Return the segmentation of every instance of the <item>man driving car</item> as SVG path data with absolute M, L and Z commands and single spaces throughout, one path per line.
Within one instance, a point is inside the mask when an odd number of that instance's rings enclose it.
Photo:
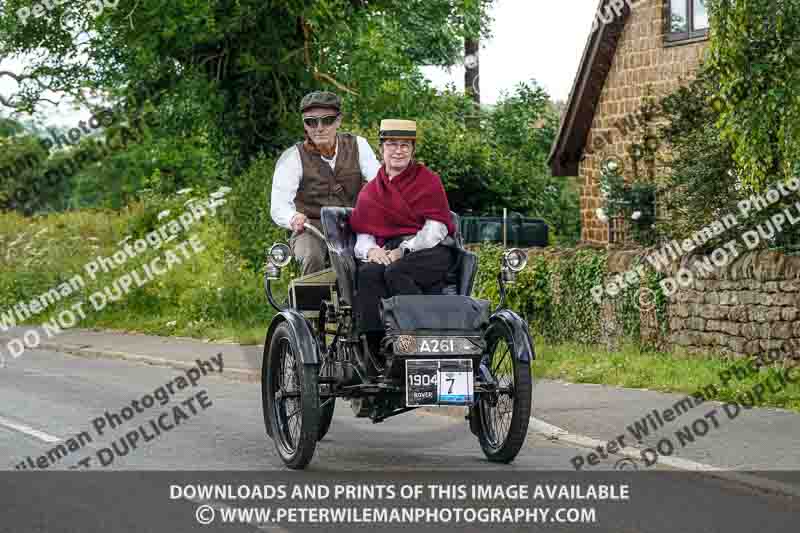
M 364 138 L 347 133 L 337 133 L 342 121 L 341 100 L 334 92 L 311 92 L 302 99 L 300 107 L 305 133 L 305 140 L 286 150 L 279 159 L 274 172 L 271 196 L 271 217 L 276 224 L 292 231 L 290 246 L 294 256 L 300 263 L 303 276 L 324 269 L 327 252 L 324 243 L 311 233 L 304 231 L 304 224 L 308 222 L 321 230 L 320 213 L 322 206 L 333 206 L 353 207 L 363 184 L 373 179 L 381 166 L 368 143 Z

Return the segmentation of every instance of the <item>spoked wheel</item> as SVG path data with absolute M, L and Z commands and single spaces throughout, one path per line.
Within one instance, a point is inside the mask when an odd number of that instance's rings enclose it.
M 319 433 L 320 412 L 319 405 L 318 376 L 319 369 L 317 365 L 304 365 L 301 359 L 297 341 L 294 337 L 292 331 L 285 322 L 276 327 L 269 348 L 269 359 L 266 365 L 266 378 L 262 385 L 265 390 L 267 408 L 272 429 L 272 436 L 279 454 L 286 465 L 293 469 L 302 469 L 309 463 L 313 456 Z
M 477 419 L 477 434 L 482 448 L 489 461 L 507 463 L 513 461 L 524 443 L 527 433 L 531 409 L 532 393 L 532 378 L 530 364 L 518 361 L 515 356 L 516 348 L 513 333 L 503 321 L 491 324 L 486 334 L 487 351 L 482 359 L 480 371 L 485 381 L 490 382 L 489 388 L 493 388 L 493 392 L 481 392 L 473 414 Z

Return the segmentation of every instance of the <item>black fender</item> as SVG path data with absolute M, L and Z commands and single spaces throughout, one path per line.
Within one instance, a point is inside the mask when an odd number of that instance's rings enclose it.
M 266 375 L 269 349 L 275 329 L 282 323 L 287 323 L 291 329 L 293 335 L 297 341 L 300 354 L 304 364 L 320 364 L 319 348 L 310 327 L 304 317 L 298 312 L 292 309 L 288 309 L 278 313 L 271 322 L 266 335 L 262 360 L 261 378 L 262 382 L 262 403 L 266 406 L 265 391 Z M 265 409 L 264 417 L 267 434 L 272 438 L 271 423 L 269 414 Z
M 512 333 L 514 343 L 515 351 L 513 355 L 518 361 L 529 363 L 535 359 L 535 352 L 528 325 L 524 319 L 514 312 L 508 309 L 501 309 L 494 313 L 490 318 L 490 324 L 499 322 L 504 324 Z
M 527 322 L 521 317 L 513 311 L 504 308 L 497 311 L 490 317 L 490 325 L 498 323 L 503 323 L 512 333 L 514 343 L 515 351 L 513 355 L 517 361 L 524 362 L 530 364 L 535 358 L 535 351 Z M 469 409 L 467 418 L 469 422 L 470 429 L 473 434 L 478 435 L 480 422 L 477 406 L 472 406 Z
M 265 358 L 271 342 L 272 336 L 278 325 L 284 322 L 288 324 L 298 344 L 301 358 L 304 364 L 320 364 L 320 358 L 319 347 L 316 341 L 314 334 L 304 316 L 294 309 L 287 309 L 276 314 L 269 326 L 265 340 L 264 353 Z

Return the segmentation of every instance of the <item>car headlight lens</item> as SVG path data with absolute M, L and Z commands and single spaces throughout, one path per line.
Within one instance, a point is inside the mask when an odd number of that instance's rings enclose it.
M 273 265 L 281 268 L 287 266 L 291 261 L 292 257 L 290 249 L 287 244 L 280 243 L 276 243 L 269 249 L 268 258 L 269 262 Z
M 519 249 L 512 249 L 505 253 L 504 260 L 506 265 L 512 272 L 519 272 L 524 269 L 527 263 L 527 254 L 523 251 Z

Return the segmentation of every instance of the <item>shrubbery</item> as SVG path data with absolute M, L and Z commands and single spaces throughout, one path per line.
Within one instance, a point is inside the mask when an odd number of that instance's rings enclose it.
M 79 322 L 78 327 L 97 326 L 145 331 L 150 333 L 223 337 L 252 342 L 258 339 L 273 313 L 266 303 L 261 276 L 250 268 L 231 244 L 223 218 L 230 216 L 231 203 L 218 210 L 217 217 L 204 219 L 188 231 L 197 236 L 206 248 L 163 275 L 158 276 L 141 287 L 134 286 L 126 296 L 101 311 L 90 311 L 86 320 Z M 183 211 L 188 195 L 162 197 L 150 194 L 144 203 L 136 203 L 121 211 L 82 211 L 36 217 L 22 225 L 20 215 L 8 214 L 0 216 L 0 231 L 4 237 L 2 249 L 11 251 L 0 258 L 0 308 L 3 312 L 20 301 L 26 302 L 79 273 L 88 286 L 34 318 L 32 322 L 41 323 L 73 303 L 87 299 L 93 292 L 109 285 L 120 276 L 134 270 L 176 244 L 172 242 L 158 250 L 149 250 L 108 273 L 101 273 L 93 282 L 83 267 L 98 256 L 108 256 L 118 249 L 118 244 L 125 236 L 140 237 Z M 158 213 L 169 210 L 170 216 L 159 221 Z M 190 235 L 181 233 L 180 241 Z
M 534 334 L 541 335 L 550 343 L 573 341 L 588 343 L 596 342 L 601 338 L 600 321 L 600 308 L 591 295 L 591 288 L 604 282 L 605 274 L 605 252 L 587 249 L 578 251 L 570 250 L 555 251 L 551 253 L 532 253 L 527 267 L 518 274 L 517 282 L 507 288 L 507 306 L 517 312 L 528 321 Z M 475 297 L 489 299 L 495 304 L 499 303 L 497 276 L 501 266 L 502 247 L 486 245 L 479 249 L 479 269 L 474 292 Z M 638 322 L 638 311 L 634 319 Z
M 720 127 L 721 107 L 718 99 L 721 88 L 713 68 L 702 68 L 695 80 L 664 99 L 662 105 L 667 122 L 659 131 L 670 150 L 664 153 L 665 172 L 660 178 L 660 195 L 662 207 L 666 208 L 655 227 L 655 235 L 665 240 L 684 240 L 728 213 L 736 216 L 738 225 L 704 244 L 704 250 L 710 251 L 762 223 L 781 210 L 794 204 L 796 198 L 785 198 L 748 218 L 742 217 L 736 203 L 764 190 L 764 185 L 771 186 L 786 179 L 782 173 L 773 174 L 760 186 L 745 178 L 736 161 L 734 146 Z M 800 228 L 788 225 L 772 240 L 763 239 L 760 246 L 796 249 L 800 241 Z

